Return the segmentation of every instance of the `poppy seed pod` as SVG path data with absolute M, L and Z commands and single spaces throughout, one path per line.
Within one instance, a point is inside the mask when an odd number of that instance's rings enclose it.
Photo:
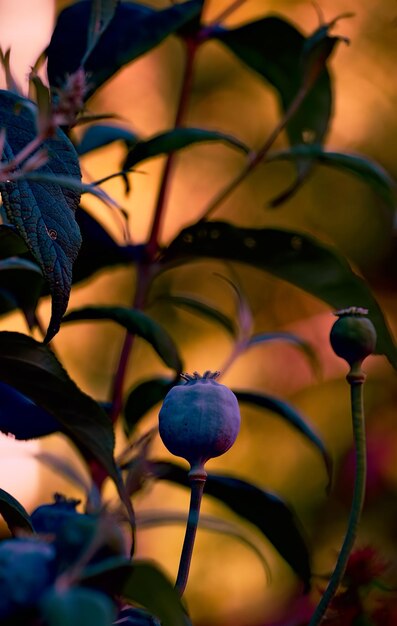
M 201 469 L 209 459 L 222 455 L 233 445 L 239 432 L 240 422 L 240 413 L 237 398 L 229 388 L 217 382 L 218 372 L 207 371 L 201 376 L 195 371 L 193 375 L 183 374 L 184 384 L 174 386 L 166 396 L 159 414 L 159 429 L 161 438 L 164 444 L 171 453 L 186 459 L 190 463 L 192 470 Z
M 333 349 L 336 354 L 347 361 L 350 366 L 361 362 L 368 356 L 374 352 L 376 347 L 376 332 L 373 324 L 370 319 L 366 316 L 368 312 L 365 308 L 351 307 L 334 313 L 339 317 L 331 329 L 330 340 Z

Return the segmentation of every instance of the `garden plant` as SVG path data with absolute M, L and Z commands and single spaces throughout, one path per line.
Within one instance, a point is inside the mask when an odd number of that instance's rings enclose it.
M 229 28 L 228 21 L 247 2 L 236 0 L 209 19 L 206 0 L 189 0 L 156 6 L 122 0 L 83 0 L 62 4 L 49 45 L 31 72 L 26 92 L 14 77 L 10 49 L 0 52 L 8 89 L 0 91 L 0 191 L 2 200 L 0 234 L 0 309 L 4 329 L 10 313 L 19 311 L 27 331 L 0 331 L 0 431 L 22 441 L 62 433 L 81 457 L 89 480 L 54 454 L 43 455 L 43 460 L 79 486 L 81 499 L 62 492 L 30 511 L 9 492 L 0 489 L 0 512 L 10 532 L 0 542 L 0 624 L 35 626 L 187 625 L 193 622 L 185 595 L 201 519 L 202 527 L 242 539 L 263 560 L 257 541 L 270 544 L 294 575 L 299 591 L 282 625 L 335 624 L 355 626 L 393 624 L 394 593 L 383 579 L 385 567 L 373 546 L 356 545 L 366 491 L 366 426 L 364 418 L 365 369 L 375 355 L 396 368 L 397 352 L 389 326 L 370 285 L 337 246 L 304 230 L 264 226 L 245 214 L 242 195 L 240 214 L 228 214 L 229 202 L 251 177 L 278 163 L 290 165 L 282 187 L 262 211 L 279 212 L 307 187 L 318 168 L 326 165 L 362 182 L 389 216 L 392 233 L 396 183 L 381 165 L 364 155 L 330 151 L 324 145 L 333 117 L 334 81 L 329 65 L 349 42 L 341 33 L 349 14 L 325 17 L 317 6 L 318 27 L 308 34 L 285 15 L 267 14 Z M 355 460 L 347 515 L 330 572 L 315 571 L 308 533 L 283 495 L 266 488 L 266 477 L 216 469 L 219 458 L 232 449 L 249 409 L 271 413 L 312 449 L 322 463 L 324 499 L 330 499 L 338 476 L 333 456 L 314 424 L 286 399 L 258 387 L 224 385 L 228 372 L 250 351 L 269 345 L 288 345 L 295 358 L 317 376 L 322 358 L 304 337 L 278 328 L 257 328 L 248 272 L 266 275 L 328 308 L 332 359 L 347 361 L 344 412 L 334 418 L 352 424 Z M 261 122 L 254 143 L 211 123 L 189 124 L 200 56 L 205 49 L 211 55 L 222 49 L 277 99 L 277 121 L 265 135 Z M 125 69 L 169 40 L 173 40 L 182 72 L 172 90 L 177 101 L 173 124 L 150 136 L 138 133 L 116 110 L 95 110 L 103 87 L 111 86 Z M 186 532 L 175 581 L 157 562 L 138 557 L 142 521 L 134 504 L 146 486 L 165 482 L 190 490 L 190 506 L 183 516 Z M 95 327 L 98 339 L 108 322 L 122 329 L 116 362 L 108 381 L 109 394 L 96 398 L 84 391 L 58 349 L 58 338 L 85 323 Z M 181 226 L 169 237 L 163 229 L 178 197 L 172 191 L 182 175 L 179 166 L 186 155 L 202 148 L 220 150 L 226 161 L 232 153 L 234 172 L 218 184 L 215 196 L 206 197 L 193 218 L 188 210 Z M 173 316 L 180 320 L 197 318 L 203 322 L 198 341 L 205 341 L 206 328 L 216 328 L 232 345 L 226 357 L 198 371 L 184 344 L 184 331 L 176 332 Z M 123 266 L 128 303 L 108 301 L 106 295 L 81 306 L 69 305 L 74 293 L 101 273 L 110 273 Z M 149 176 L 156 193 L 148 236 L 138 241 L 125 206 L 139 212 L 133 201 L 138 179 Z M 89 180 L 84 159 L 117 144 L 121 157 L 100 180 Z M 200 514 L 200 505 L 208 497 L 235 514 L 235 521 Z M 97 212 L 84 206 L 89 196 L 106 211 L 113 229 L 106 228 Z M 123 186 L 123 201 L 116 200 L 108 186 L 109 180 Z M 167 522 L 167 506 L 163 515 L 146 516 L 148 526 Z M 162 157 L 160 177 L 151 175 L 150 164 Z M 152 451 L 158 435 L 163 443 L 163 458 Z M 267 306 L 267 294 L 259 292 L 254 306 Z M 252 101 L 252 118 L 267 117 Z M 151 348 L 148 362 L 140 356 L 143 343 Z M 153 426 L 144 420 L 154 411 L 159 421 Z

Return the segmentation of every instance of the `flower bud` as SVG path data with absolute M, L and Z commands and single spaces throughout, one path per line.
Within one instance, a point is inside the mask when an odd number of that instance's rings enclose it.
M 376 332 L 373 324 L 370 319 L 366 316 L 368 312 L 365 308 L 351 307 L 334 313 L 338 318 L 331 329 L 330 340 L 333 349 L 336 354 L 347 361 L 351 367 L 357 363 L 361 364 L 364 359 L 375 351 L 376 345 Z
M 212 373 L 208 371 L 201 376 L 196 371 L 193 375 L 183 374 L 184 384 L 174 386 L 167 394 L 159 414 L 159 428 L 161 438 L 164 444 L 171 453 L 186 459 L 190 463 L 192 470 L 201 469 L 207 460 L 224 454 L 235 442 L 240 426 L 240 413 L 237 398 L 229 388 L 217 382 L 218 372 Z

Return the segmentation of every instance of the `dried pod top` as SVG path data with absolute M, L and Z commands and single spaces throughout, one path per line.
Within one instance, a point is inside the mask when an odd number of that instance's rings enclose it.
M 202 468 L 207 460 L 224 454 L 233 444 L 239 431 L 240 423 L 240 414 L 239 407 L 236 397 L 229 388 L 217 382 L 218 372 L 207 371 L 201 376 L 195 371 L 193 375 L 183 374 L 184 383 L 173 387 L 166 396 L 159 414 L 159 425 L 160 435 L 164 444 L 171 453 L 186 459 L 190 463 L 192 470 Z
M 357 307 L 351 307 L 336 312 L 335 314 L 338 318 L 331 329 L 330 340 L 333 349 L 336 354 L 347 361 L 351 367 L 357 364 L 361 364 L 364 359 L 375 351 L 376 345 L 376 330 L 371 320 L 367 316 L 369 310 Z

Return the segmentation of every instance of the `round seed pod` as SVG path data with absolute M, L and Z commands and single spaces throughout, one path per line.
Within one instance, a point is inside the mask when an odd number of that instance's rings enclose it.
M 333 349 L 336 354 L 347 361 L 350 366 L 361 362 L 368 356 L 374 353 L 376 346 L 376 331 L 374 326 L 370 319 L 366 316 L 368 312 L 365 308 L 351 307 L 334 313 L 338 318 L 331 329 L 330 340 Z
M 173 387 L 166 396 L 159 414 L 159 429 L 161 438 L 164 444 L 171 453 L 186 459 L 190 463 L 192 470 L 199 469 L 210 459 L 224 454 L 234 443 L 238 434 L 240 426 L 240 412 L 237 398 L 229 388 L 217 382 L 218 372 L 213 373 L 208 371 L 201 376 L 195 371 L 193 375 L 183 374 L 184 384 Z

